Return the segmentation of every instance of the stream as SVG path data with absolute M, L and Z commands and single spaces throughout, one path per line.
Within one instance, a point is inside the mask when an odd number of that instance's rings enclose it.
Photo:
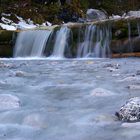
M 74 59 L 50 60 L 46 58 L 38 59 L 24 59 L 13 58 L 11 59 L 0 59 L 0 102 L 0 126 L 0 139 L 5 140 L 79 140 L 127 140 L 132 139 L 139 140 L 140 123 L 123 123 L 117 120 L 114 114 L 129 98 L 139 96 L 140 84 L 140 59 L 136 58 L 108 59 L 109 58 L 101 59 Z M 3 102 L 3 97 L 7 101 Z

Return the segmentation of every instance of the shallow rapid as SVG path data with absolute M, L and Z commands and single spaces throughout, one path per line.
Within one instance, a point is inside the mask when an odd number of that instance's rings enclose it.
M 115 116 L 115 113 L 128 98 L 139 96 L 140 82 L 140 60 L 137 58 L 126 58 L 122 59 L 79 59 L 49 60 L 45 59 L 39 60 L 3 59 L 0 62 L 0 101 L 5 100 L 0 103 L 0 139 L 5 140 L 78 140 L 127 140 L 132 139 L 139 140 L 140 132 L 139 134 L 140 126 L 139 122 L 130 124 L 119 122 Z M 10 102 L 11 107 L 9 108 L 8 102 Z M 4 103 L 7 107 L 5 108 Z

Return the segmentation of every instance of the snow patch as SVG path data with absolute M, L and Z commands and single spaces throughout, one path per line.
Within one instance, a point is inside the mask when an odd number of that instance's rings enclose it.
M 17 28 L 20 29 L 29 29 L 36 28 L 36 25 L 32 25 L 25 23 L 27 22 L 21 22 L 21 21 L 17 24 Z
M 17 28 L 11 25 L 8 25 L 0 23 L 1 28 L 6 30 L 15 31 L 16 29 Z

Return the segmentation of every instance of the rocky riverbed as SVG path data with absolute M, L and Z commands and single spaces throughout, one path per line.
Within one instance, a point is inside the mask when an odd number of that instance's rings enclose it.
M 124 58 L 122 59 L 75 59 L 69 60 L 65 59 L 61 60 L 35 59 L 30 60 L 28 59 L 24 60 L 18 59 L 1 59 L 0 62 L 0 133 L 0 139 L 7 140 L 78 140 L 76 139 L 85 140 L 89 140 L 94 139 L 103 140 L 130 140 L 132 139 L 139 140 L 140 123 L 124 123 L 118 120 L 115 114 L 125 102 L 127 100 L 133 97 L 139 97 L 140 81 L 140 60 L 137 58 Z

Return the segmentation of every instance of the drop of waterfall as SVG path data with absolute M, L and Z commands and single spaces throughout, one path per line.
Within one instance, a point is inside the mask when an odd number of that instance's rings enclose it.
M 78 57 L 108 57 L 110 55 L 110 51 L 111 52 L 109 47 L 112 35 L 112 33 L 110 25 L 100 26 L 92 25 L 88 25 L 90 26 L 87 26 L 85 31 L 84 40 L 82 43 L 81 40 L 78 44 L 77 58 Z
M 57 33 L 54 47 L 53 52 L 51 56 L 51 57 L 56 58 L 64 58 L 64 56 L 65 48 L 68 47 L 69 43 L 68 45 L 68 40 L 70 36 L 70 32 L 71 30 L 67 27 L 61 27 L 61 28 Z
M 137 22 L 137 27 L 139 38 L 140 36 L 140 22 Z
M 131 24 L 128 20 L 127 25 L 128 23 L 128 33 L 129 45 L 129 50 L 127 51 L 132 52 L 133 52 L 133 48 L 131 36 Z
M 20 32 L 17 38 L 14 51 L 14 57 L 39 57 L 43 56 L 43 53 L 50 35 L 51 35 L 52 31 L 44 30 L 39 30 L 37 31 L 26 31 Z

